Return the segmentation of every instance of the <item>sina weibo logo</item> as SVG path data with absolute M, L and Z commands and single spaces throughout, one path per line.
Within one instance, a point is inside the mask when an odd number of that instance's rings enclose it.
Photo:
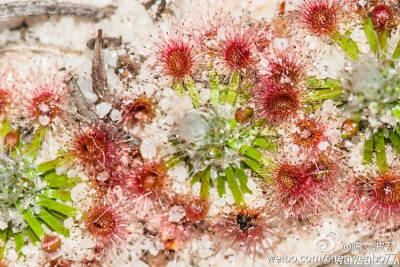
M 334 250 L 336 246 L 336 242 L 337 242 L 339 238 L 338 233 L 332 231 L 326 234 L 322 234 L 314 240 L 314 244 L 313 242 L 314 248 L 315 250 L 321 252 L 329 252 Z

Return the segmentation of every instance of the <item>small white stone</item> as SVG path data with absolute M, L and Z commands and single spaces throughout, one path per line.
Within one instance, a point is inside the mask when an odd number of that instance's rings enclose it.
M 84 96 L 87 102 L 90 104 L 94 103 L 98 100 L 98 96 L 94 93 L 90 91 L 83 91 Z
M 113 109 L 111 112 L 110 117 L 113 121 L 117 121 L 121 120 L 121 111 L 119 110 Z
M 174 206 L 170 209 L 169 214 L 169 221 L 172 222 L 179 222 L 184 216 L 185 218 L 185 212 L 183 207 L 181 206 Z
M 184 164 L 179 164 L 172 169 L 169 172 L 170 175 L 176 178 L 176 181 L 180 182 L 184 182 L 187 179 L 188 175 L 188 171 Z
M 0 221 L 0 230 L 3 230 L 7 228 L 8 226 L 9 225 L 5 222 L 4 221 Z
M 104 118 L 110 111 L 112 107 L 113 106 L 109 103 L 105 102 L 102 102 L 97 105 L 96 106 L 96 113 L 98 114 L 99 118 Z
M 74 223 L 73 219 L 71 218 L 69 218 L 65 220 L 64 223 L 64 227 L 68 229 L 71 229 L 73 227 Z
M 147 138 L 143 140 L 140 147 L 140 151 L 142 156 L 147 159 L 151 159 L 155 157 L 156 155 L 156 146 L 154 140 L 151 138 Z
M 87 190 L 88 188 L 86 184 L 84 183 L 79 183 L 81 184 L 77 184 L 71 191 L 71 199 L 75 202 L 77 202 L 81 200 L 87 196 Z
M 320 142 L 318 145 L 318 149 L 322 151 L 327 149 L 329 145 L 329 143 L 325 141 L 324 142 Z

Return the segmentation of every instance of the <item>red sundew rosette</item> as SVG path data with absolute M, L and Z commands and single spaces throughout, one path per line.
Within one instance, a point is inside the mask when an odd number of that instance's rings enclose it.
M 349 212 L 355 214 L 359 216 L 364 217 L 363 212 L 367 210 L 368 205 L 367 202 L 370 195 L 371 187 L 368 180 L 365 176 L 358 176 L 347 182 L 346 183 L 345 199 L 344 208 Z
M 176 195 L 167 200 L 163 208 L 154 213 L 147 214 L 146 224 L 146 228 L 154 232 L 158 233 L 156 236 L 162 243 L 165 249 L 169 251 L 179 251 L 186 247 L 188 242 L 190 241 L 193 236 L 197 234 L 196 224 L 188 219 L 185 213 L 185 204 L 188 198 L 187 196 Z
M 282 47 L 278 48 L 278 44 L 272 45 L 269 50 L 264 53 L 267 60 L 266 67 L 261 71 L 265 73 L 261 80 L 267 80 L 284 88 L 295 88 L 300 91 L 304 90 L 303 80 L 305 76 L 308 65 L 308 61 L 305 59 L 304 52 L 304 44 L 295 44 L 292 39 L 287 45 L 281 44 Z
M 27 90 L 32 92 L 27 94 L 28 99 L 26 99 L 28 116 L 37 123 L 43 126 L 52 125 L 57 117 L 63 121 L 67 115 L 63 108 L 68 107 L 69 100 L 67 96 L 70 90 L 60 77 L 53 76 L 45 78 L 43 77 L 39 80 L 27 84 L 34 87 Z
M 272 205 L 278 210 L 282 211 L 287 218 L 295 218 L 310 219 L 316 215 L 321 211 L 326 210 L 330 206 L 328 201 L 334 190 L 337 183 L 335 175 L 337 166 L 332 163 L 329 165 L 321 159 L 315 162 L 311 160 L 296 164 L 285 161 L 278 163 L 273 173 L 272 183 L 269 190 Z M 323 165 L 325 169 L 322 170 Z
M 122 106 L 122 122 L 126 127 L 130 128 L 134 127 L 140 123 L 151 123 L 153 119 L 155 111 L 154 110 L 154 104 L 152 99 L 146 96 L 142 96 L 137 98 L 130 102 Z
M 361 176 L 357 177 L 350 182 L 347 193 L 348 209 L 357 213 L 357 215 L 374 223 L 385 223 L 392 226 L 396 224 L 400 221 L 400 172 L 396 169 L 392 169 L 377 175 L 367 176 Z
M 120 197 L 110 191 L 107 195 L 94 199 L 93 203 L 84 214 L 84 221 L 88 231 L 96 241 L 97 251 L 105 252 L 108 249 L 115 249 L 121 246 L 131 232 L 128 228 L 133 219 L 133 214 L 130 208 L 130 202 L 124 197 Z
M 0 73 L 0 120 L 13 120 L 17 116 L 19 117 L 23 111 L 21 108 L 21 102 L 24 100 L 20 99 L 26 94 L 21 94 L 17 89 L 22 82 L 17 75 L 15 69 L 6 65 Z
M 232 24 L 232 25 L 224 27 L 219 35 L 222 36 L 218 41 L 218 45 L 215 49 L 214 67 L 222 73 L 230 74 L 239 73 L 245 73 L 254 71 L 254 65 L 258 62 L 257 55 L 257 48 L 255 43 L 257 34 L 259 27 L 254 26 L 250 27 L 240 24 Z
M 327 37 L 331 35 L 337 31 L 339 23 L 343 15 L 341 10 L 340 1 L 336 0 L 303 0 L 297 9 L 298 11 L 297 18 L 300 23 L 300 25 L 310 33 L 319 37 Z
M 197 71 L 199 66 L 199 59 L 201 56 L 200 44 L 199 40 L 195 40 L 195 37 L 193 33 L 184 32 L 182 26 L 171 27 L 170 31 L 163 33 L 159 32 L 159 40 L 153 42 L 156 48 L 153 52 L 156 61 L 153 67 L 156 69 L 157 67 L 161 68 L 163 76 L 172 82 L 171 86 L 179 96 L 183 96 L 187 91 L 192 99 L 193 104 L 197 109 L 200 105 L 200 97 L 193 78 Z
M 131 148 L 115 127 L 101 123 L 98 124 L 84 125 L 74 133 L 70 146 L 70 156 L 85 167 L 94 180 L 95 183 L 100 183 L 101 185 L 102 180 L 107 181 L 107 177 L 103 179 L 96 180 L 96 175 L 118 178 L 127 166 L 127 154 Z
M 290 134 L 290 138 L 291 142 L 299 147 L 300 153 L 305 154 L 311 156 L 317 156 L 322 153 L 328 148 L 322 149 L 321 145 L 326 142 L 326 146 L 329 146 L 328 138 L 327 133 L 327 125 L 323 123 L 322 119 L 316 118 L 307 117 L 297 121 L 295 125 L 297 130 L 296 132 Z
M 119 185 L 126 194 L 133 204 L 132 208 L 136 210 L 138 216 L 146 216 L 152 212 L 157 212 L 169 205 L 170 201 L 167 194 L 168 188 L 170 185 L 170 178 L 167 173 L 167 170 L 163 162 L 154 161 L 150 162 L 146 162 L 140 163 L 134 166 L 132 171 L 121 179 Z
M 252 254 L 254 258 L 256 253 L 261 248 L 265 254 L 271 253 L 268 250 L 272 251 L 271 242 L 276 236 L 275 230 L 276 226 L 276 220 L 272 217 L 266 215 L 258 209 L 252 209 L 244 207 L 228 214 L 222 214 L 217 218 L 215 223 L 212 227 L 215 237 L 221 239 L 219 240 L 229 242 L 229 247 L 245 253 L 245 255 Z M 267 246 L 263 245 L 267 242 Z
M 345 17 L 353 17 L 351 13 L 346 14 L 346 10 L 352 10 L 352 5 L 348 1 L 342 0 L 303 0 L 297 7 L 295 12 L 297 21 L 302 28 L 311 35 L 318 37 L 324 40 L 332 39 L 352 60 L 358 60 L 359 54 L 357 43 L 349 37 L 340 33 L 339 28 L 339 24 L 345 22 Z
M 267 120 L 265 121 L 272 125 L 278 125 L 282 123 L 290 121 L 298 117 L 298 115 L 302 108 L 302 103 L 301 101 L 302 93 L 293 87 L 284 88 L 273 82 L 268 79 L 264 79 L 258 83 L 257 87 L 252 91 L 256 114 L 259 118 Z
M 171 39 L 165 40 L 160 47 L 159 54 L 159 60 L 162 64 L 163 69 L 165 74 L 177 80 L 181 80 L 185 77 L 192 74 L 194 70 L 194 55 L 190 44 L 181 39 Z

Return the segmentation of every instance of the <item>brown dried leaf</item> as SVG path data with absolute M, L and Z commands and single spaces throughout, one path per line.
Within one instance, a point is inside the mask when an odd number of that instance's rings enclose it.
M 94 50 L 94 55 L 92 61 L 92 84 L 94 92 L 98 95 L 100 99 L 104 99 L 105 92 L 108 88 L 106 71 L 105 67 L 104 58 L 102 50 L 102 46 L 103 42 L 102 37 L 102 29 L 98 30 L 98 35 L 96 39 Z

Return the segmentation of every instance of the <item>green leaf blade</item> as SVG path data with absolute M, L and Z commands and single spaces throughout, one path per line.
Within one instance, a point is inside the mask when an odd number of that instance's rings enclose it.
M 74 156 L 70 155 L 65 155 L 63 156 L 57 157 L 56 159 L 42 163 L 37 166 L 37 171 L 41 173 L 44 173 L 51 170 L 56 169 L 56 168 L 72 162 L 75 158 Z
M 240 75 L 238 71 L 234 71 L 232 75 L 231 79 L 227 93 L 226 98 L 226 102 L 227 102 L 232 105 L 234 105 L 236 101 L 237 96 L 239 87 Z
M 201 183 L 200 194 L 200 198 L 203 200 L 208 200 L 210 184 L 211 180 L 211 168 L 210 166 L 202 173 L 201 178 Z
M 339 32 L 335 32 L 332 36 L 332 38 L 339 46 L 352 60 L 357 61 L 359 56 L 359 49 L 357 43 L 350 37 L 343 35 L 342 36 Z
M 43 207 L 47 208 L 47 209 L 55 211 L 65 215 L 69 217 L 74 217 L 77 211 L 77 209 L 73 207 L 67 205 L 48 198 L 44 196 L 39 196 L 39 199 L 38 204 Z
M 365 140 L 364 144 L 363 157 L 363 164 L 372 164 L 373 162 L 374 143 L 374 141 L 373 137 L 369 138 L 370 139 Z
M 363 26 L 364 32 L 370 46 L 370 47 L 374 54 L 378 53 L 377 52 L 378 45 L 378 41 L 376 33 L 374 29 L 371 17 L 367 16 L 363 19 Z
M 14 235 L 14 241 L 16 246 L 16 250 L 19 255 L 22 255 L 21 251 L 22 247 L 26 246 L 25 245 L 25 242 L 23 232 L 19 232 L 15 234 Z
M 35 217 L 33 213 L 30 209 L 27 209 L 23 214 L 23 216 L 26 222 L 35 234 L 40 240 L 43 240 L 44 234 L 44 230 L 42 226 L 38 220 Z
M 225 184 L 226 178 L 223 176 L 218 176 L 216 182 L 217 180 L 217 191 L 218 195 L 220 198 L 224 195 L 226 194 L 226 188 Z
M 241 206 L 243 203 L 244 205 L 244 200 L 242 194 L 236 181 L 234 173 L 232 167 L 229 167 L 224 170 L 226 180 L 231 191 L 236 205 Z
M 54 171 L 43 176 L 43 180 L 47 183 L 48 187 L 53 188 L 71 188 L 75 186 L 77 184 L 81 182 L 81 179 L 77 177 L 73 178 L 68 178 L 67 175 L 57 175 Z
M 219 100 L 220 89 L 220 85 L 219 76 L 216 71 L 212 70 L 209 73 L 209 84 L 211 91 L 210 102 L 215 106 L 218 104 Z
M 200 96 L 194 80 L 192 79 L 186 79 L 185 81 L 185 85 L 188 92 L 192 100 L 193 105 L 195 109 L 198 109 L 200 106 Z
M 243 194 L 244 193 L 252 194 L 252 192 L 248 187 L 247 185 L 248 179 L 247 175 L 246 175 L 244 170 L 240 168 L 234 168 L 235 172 L 235 174 L 239 182 L 240 188 Z
M 393 146 L 397 154 L 400 155 L 400 139 L 399 135 L 395 132 L 391 132 L 389 135 L 389 139 L 390 139 Z
M 51 229 L 60 234 L 66 237 L 70 236 L 69 235 L 69 230 L 64 227 L 62 223 L 56 218 L 46 211 L 46 209 L 42 209 L 39 215 L 38 215 L 40 219 L 46 223 Z
M 377 164 L 380 170 L 385 171 L 389 169 L 386 157 L 385 140 L 383 130 L 379 130 L 374 136 L 375 148 Z

